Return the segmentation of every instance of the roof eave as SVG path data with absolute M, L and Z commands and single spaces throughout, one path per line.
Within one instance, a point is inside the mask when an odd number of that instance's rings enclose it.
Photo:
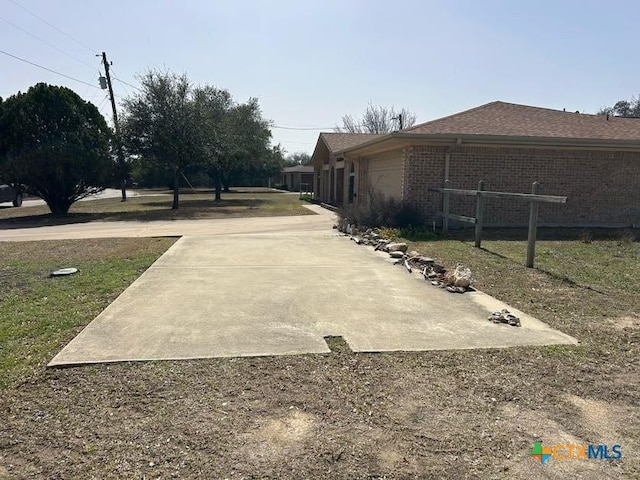
M 394 148 L 399 148 L 410 145 L 430 144 L 445 145 L 502 145 L 525 146 L 600 148 L 611 148 L 627 150 L 640 150 L 640 138 L 636 140 L 550 137 L 517 136 L 505 135 L 481 135 L 459 134 L 427 134 L 395 132 L 381 137 L 334 153 L 340 155 L 364 155 Z

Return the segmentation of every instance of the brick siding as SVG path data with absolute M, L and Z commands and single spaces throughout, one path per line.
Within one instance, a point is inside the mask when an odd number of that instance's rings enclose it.
M 567 204 L 540 204 L 538 224 L 558 226 L 619 226 L 640 225 L 640 153 L 632 152 L 532 148 L 460 147 L 451 150 L 449 177 L 452 188 L 476 189 L 479 180 L 484 180 L 486 190 L 529 193 L 533 181 L 540 182 L 540 194 L 568 196 Z M 403 190 L 405 202 L 422 208 L 429 215 L 442 210 L 442 194 L 428 192 L 428 187 L 443 187 L 446 147 L 414 146 L 409 149 L 404 163 L 405 175 Z M 486 199 L 485 204 L 485 225 L 518 226 L 527 225 L 529 206 L 527 202 L 499 199 Z M 475 199 L 469 197 L 451 196 L 451 213 L 475 217 Z

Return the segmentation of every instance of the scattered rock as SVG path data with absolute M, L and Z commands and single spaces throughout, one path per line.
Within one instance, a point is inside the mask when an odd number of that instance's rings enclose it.
M 493 312 L 491 316 L 487 319 L 495 323 L 502 323 L 507 324 L 512 326 L 516 326 L 520 327 L 521 325 L 520 319 L 516 316 L 508 311 L 506 308 L 502 310 Z
M 402 258 L 404 257 L 404 253 L 401 251 L 389 251 L 388 253 L 391 258 Z
M 408 245 L 405 243 L 389 243 L 386 247 L 387 252 L 397 251 L 406 252 L 408 249 Z

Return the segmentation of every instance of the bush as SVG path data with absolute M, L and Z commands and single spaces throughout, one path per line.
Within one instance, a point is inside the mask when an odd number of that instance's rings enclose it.
M 421 211 L 416 207 L 405 204 L 392 197 L 387 199 L 381 192 L 372 191 L 369 195 L 369 201 L 367 205 L 348 205 L 341 208 L 338 213 L 341 220 L 347 220 L 347 223 L 353 224 L 361 228 L 371 228 L 384 227 L 397 228 L 418 227 L 425 221 Z

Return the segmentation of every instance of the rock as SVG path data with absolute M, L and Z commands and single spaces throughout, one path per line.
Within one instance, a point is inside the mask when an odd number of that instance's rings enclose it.
M 374 232 L 373 231 L 370 227 L 369 229 L 367 229 L 365 233 L 368 235 L 370 235 Z
M 408 245 L 405 243 L 389 243 L 386 248 L 388 249 L 386 250 L 390 252 L 397 251 L 406 252 L 408 249 Z
M 408 257 L 413 258 L 415 259 L 420 257 L 420 256 L 419 252 L 415 251 L 411 251 L 408 253 Z
M 389 251 L 389 256 L 392 258 L 402 258 L 404 257 L 404 253 L 401 251 Z
M 434 264 L 435 262 L 436 261 L 432 258 L 424 256 L 420 256 L 416 259 L 421 263 L 426 264 Z
M 488 319 L 494 323 L 504 323 L 513 326 L 521 327 L 520 319 L 516 316 L 508 311 L 506 308 L 501 311 L 494 311 Z
M 446 273 L 446 269 L 442 266 L 438 264 L 434 264 L 433 263 L 432 268 L 435 273 L 442 274 Z
M 444 278 L 446 283 L 451 286 L 465 288 L 469 287 L 473 280 L 471 270 L 461 264 L 458 264 L 454 271 L 450 271 L 446 273 Z

